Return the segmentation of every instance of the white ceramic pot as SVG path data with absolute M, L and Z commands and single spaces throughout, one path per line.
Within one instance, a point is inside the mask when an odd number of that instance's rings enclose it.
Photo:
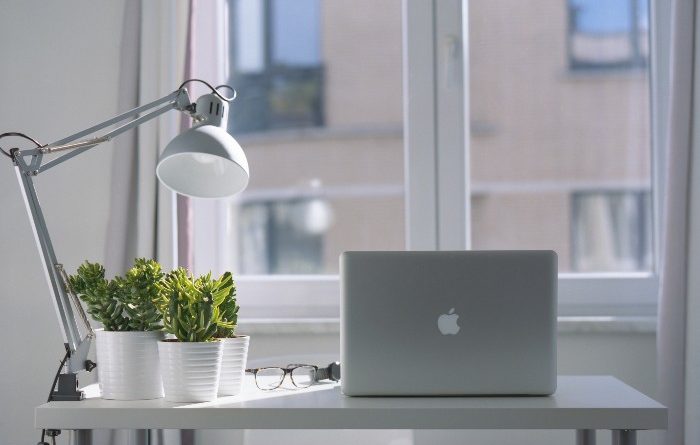
M 221 339 L 223 346 L 223 356 L 219 382 L 218 395 L 225 396 L 238 395 L 241 391 L 246 366 L 250 336 L 237 336 L 237 337 Z
M 123 332 L 96 330 L 96 346 L 98 378 L 102 398 L 118 400 L 134 400 L 153 399 L 163 397 L 163 388 L 159 366 L 157 343 L 164 338 L 164 333 L 159 331 L 129 331 Z
M 205 342 L 194 342 L 162 341 L 158 343 L 158 348 L 165 395 L 165 399 L 174 402 L 203 402 L 215 400 L 217 395 L 223 348 L 221 341 Z

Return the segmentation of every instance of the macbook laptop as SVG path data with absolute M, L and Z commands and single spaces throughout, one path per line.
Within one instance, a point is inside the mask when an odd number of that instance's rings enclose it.
M 556 390 L 556 329 L 557 257 L 554 251 L 376 252 L 344 252 L 340 258 L 341 284 L 341 336 L 342 390 L 344 394 L 354 396 L 520 395 L 549 395 Z

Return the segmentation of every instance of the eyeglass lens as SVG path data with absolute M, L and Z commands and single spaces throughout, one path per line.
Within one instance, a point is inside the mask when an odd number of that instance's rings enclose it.
M 285 373 L 282 368 L 269 367 L 271 368 L 261 368 L 256 372 L 255 377 L 256 384 L 260 389 L 265 390 L 270 390 L 278 388 L 282 383 Z
M 312 366 L 300 366 L 295 368 L 291 372 L 291 378 L 294 385 L 299 388 L 304 388 L 308 387 L 312 385 L 315 379 L 315 368 Z

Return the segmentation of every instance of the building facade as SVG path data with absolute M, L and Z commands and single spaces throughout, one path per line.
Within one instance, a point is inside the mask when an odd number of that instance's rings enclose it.
M 581 272 L 643 271 L 652 268 L 650 114 L 648 64 L 648 15 L 646 2 L 639 0 L 537 0 L 477 0 L 469 2 L 469 80 L 472 246 L 476 249 L 553 249 L 559 253 L 560 271 Z M 337 274 L 339 253 L 345 250 L 401 250 L 405 248 L 401 1 L 231 0 L 231 81 L 242 94 L 233 105 L 231 128 L 247 152 L 252 181 L 241 199 L 231 205 L 230 217 L 236 228 L 234 269 L 243 274 Z

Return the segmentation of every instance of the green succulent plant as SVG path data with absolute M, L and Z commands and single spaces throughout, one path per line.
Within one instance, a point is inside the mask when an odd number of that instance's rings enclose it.
M 105 268 L 97 263 L 91 263 L 87 261 L 78 268 L 76 274 L 68 277 L 68 283 L 71 288 L 87 306 L 87 312 L 97 321 L 101 323 L 106 331 L 149 331 L 161 329 L 161 316 L 154 304 L 154 300 L 158 295 L 159 289 L 157 285 L 162 279 L 163 275 L 160 265 L 155 261 L 141 258 L 137 258 L 133 266 L 127 273 L 125 277 L 118 276 L 111 280 L 105 279 Z
M 223 293 L 223 298 L 219 308 L 221 320 L 217 325 L 216 338 L 227 338 L 234 337 L 237 324 L 239 307 L 237 303 L 236 294 L 236 285 L 230 272 L 225 272 L 219 279 L 212 281 L 209 274 L 201 278 L 202 291 L 209 292 L 213 295 L 216 294 L 219 299 Z
M 221 306 L 230 293 L 233 282 L 229 275 L 225 274 L 217 280 L 213 280 L 210 273 L 196 279 L 183 268 L 179 268 L 166 275 L 159 286 L 160 290 L 156 305 L 162 315 L 164 329 L 175 336 L 179 340 L 185 342 L 204 342 L 214 340 L 217 332 L 221 328 L 234 329 L 235 325 L 229 321 L 222 319 Z
M 118 284 L 113 280 L 112 281 L 105 279 L 105 268 L 100 264 L 86 261 L 78 269 L 76 274 L 69 276 L 68 281 L 71 288 L 87 306 L 87 311 L 94 319 L 102 324 L 105 330 L 112 331 L 129 331 L 128 320 L 124 315 L 123 304 L 119 298 L 120 293 Z
M 160 291 L 158 286 L 164 275 L 161 269 L 161 265 L 156 261 L 137 257 L 132 268 L 127 271 L 125 278 L 116 278 L 120 291 L 120 300 L 123 304 L 123 309 L 129 321 L 130 330 L 143 331 L 160 330 L 162 318 L 154 303 Z

